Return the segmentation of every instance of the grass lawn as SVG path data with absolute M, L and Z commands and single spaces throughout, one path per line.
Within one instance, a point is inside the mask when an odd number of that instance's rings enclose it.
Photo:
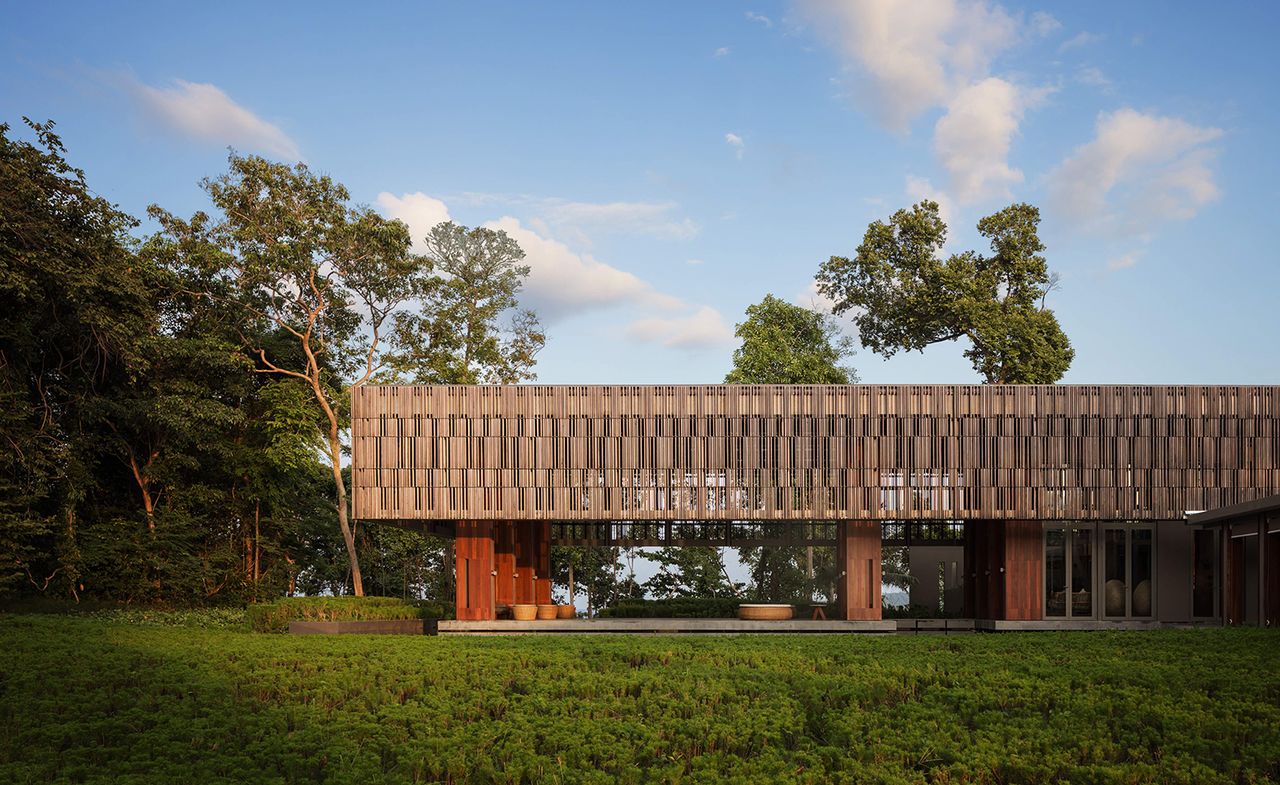
M 520 782 L 1181 783 L 1280 782 L 1280 632 L 1244 629 L 1106 633 L 1041 633 L 939 637 L 542 637 L 536 638 L 292 637 L 205 626 L 169 626 L 167 618 L 4 615 L 0 617 L 0 783 L 419 782 Z

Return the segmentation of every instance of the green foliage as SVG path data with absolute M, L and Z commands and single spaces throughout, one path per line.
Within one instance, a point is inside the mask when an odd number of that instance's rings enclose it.
M 606 618 L 735 618 L 741 600 L 735 597 L 708 597 L 687 596 L 667 599 L 620 599 L 609 607 L 601 609 L 599 616 Z
M 412 602 L 392 597 L 290 597 L 270 603 L 250 605 L 246 613 L 250 627 L 256 632 L 279 633 L 286 632 L 290 621 L 333 621 L 431 619 L 446 618 L 446 607 L 439 603 L 429 602 Z
M 900 350 L 921 350 L 932 344 L 966 338 L 971 345 L 964 354 L 987 383 L 1044 384 L 1057 382 L 1069 367 L 1075 353 L 1052 311 L 1043 304 L 1058 279 L 1049 273 L 1037 229 L 1040 218 L 1037 207 L 1017 203 L 979 221 L 978 232 L 990 241 L 990 256 L 971 251 L 940 258 L 948 233 L 935 202 L 923 201 L 906 210 L 899 210 L 887 222 L 877 221 L 870 224 L 853 260 L 835 255 L 822 265 L 817 276 L 820 293 L 835 300 L 834 313 L 852 312 L 863 345 L 888 358 Z
M 132 626 L 62 617 L 6 616 L 0 624 L 0 782 L 531 783 L 940 783 L 1045 785 L 1064 782 L 1203 785 L 1280 782 L 1280 660 L 1273 630 L 1233 629 L 941 636 L 725 636 L 456 638 L 417 636 L 293 637 L 180 627 Z
M 425 239 L 426 255 L 440 275 L 422 281 L 418 295 L 422 306 L 417 311 L 400 313 L 395 327 L 397 348 L 390 361 L 398 375 L 421 384 L 513 384 L 533 379 L 535 356 L 545 343 L 545 335 L 534 312 L 520 308 L 516 297 L 531 269 L 520 264 L 525 252 L 504 231 L 481 228 L 471 229 L 449 222 L 434 226 Z
M 658 564 L 658 571 L 642 585 L 647 595 L 662 599 L 685 597 L 737 597 L 743 588 L 730 579 L 720 549 L 714 547 L 684 546 L 680 547 L 666 547 L 641 553 L 642 558 Z
M 857 381 L 856 373 L 850 368 L 839 365 L 842 360 L 853 353 L 852 339 L 841 334 L 838 326 L 832 318 L 824 314 L 797 306 L 768 294 L 760 303 L 749 306 L 746 311 L 747 318 L 736 326 L 735 335 L 743 341 L 733 356 L 733 368 L 725 378 L 727 384 L 849 384 Z

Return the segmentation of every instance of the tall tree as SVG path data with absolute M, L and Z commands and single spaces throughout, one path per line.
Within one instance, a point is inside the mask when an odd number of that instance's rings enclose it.
M 134 255 L 129 232 L 137 222 L 88 188 L 83 172 L 70 165 L 52 123 L 26 122 L 35 142 L 11 138 L 9 124 L 0 124 L 0 321 L 0 588 L 25 586 L 42 592 L 53 586 L 75 595 L 81 583 L 80 517 L 89 496 L 103 490 L 98 477 L 102 454 L 95 432 L 102 427 L 102 403 L 146 365 L 142 346 L 156 319 L 148 289 L 151 280 Z
M 394 366 L 399 373 L 421 384 L 513 384 L 534 378 L 535 357 L 546 341 L 536 313 L 520 307 L 517 296 L 531 268 L 521 264 L 525 252 L 505 232 L 481 228 L 470 229 L 448 221 L 434 226 L 425 239 L 425 256 L 430 259 L 438 276 L 424 280 L 418 293 L 421 309 L 404 315 L 397 321 Z
M 1037 228 L 1040 218 L 1038 209 L 1028 204 L 1014 204 L 977 222 L 978 232 L 990 241 L 991 254 L 968 251 L 942 258 L 947 232 L 936 202 L 922 201 L 908 210 L 899 210 L 886 222 L 871 222 L 853 259 L 834 256 L 822 265 L 817 276 L 820 292 L 834 300 L 834 313 L 852 312 L 863 345 L 888 358 L 900 350 L 921 350 L 932 344 L 968 339 L 970 347 L 964 352 L 986 383 L 1045 384 L 1059 381 L 1075 355 L 1053 312 L 1044 304 L 1057 279 L 1048 270 Z
M 219 213 L 213 218 L 200 212 L 187 222 L 155 207 L 152 211 L 169 240 L 191 250 L 193 263 L 204 266 L 210 284 L 204 294 L 239 312 L 245 345 L 258 364 L 257 372 L 296 380 L 305 386 L 323 418 L 325 453 L 333 479 L 338 522 L 349 563 L 354 594 L 364 593 L 342 468 L 343 443 L 350 389 L 363 384 L 382 368 L 388 349 L 386 334 L 401 308 L 425 287 L 432 268 L 428 260 L 410 253 L 410 236 L 403 222 L 385 219 L 370 209 L 350 206 L 347 189 L 326 176 L 315 175 L 304 164 L 290 166 L 232 153 L 227 174 L 201 183 Z
M 747 307 L 745 320 L 737 325 L 735 334 L 743 341 L 733 356 L 733 367 L 724 382 L 734 384 L 849 384 L 857 381 L 857 373 L 851 368 L 840 363 L 853 353 L 853 340 L 841 333 L 839 326 L 829 315 L 792 304 L 768 294 L 761 302 Z M 819 583 L 819 573 L 826 575 L 826 565 L 834 562 L 830 553 L 816 554 L 813 546 L 762 546 L 742 549 L 742 559 L 751 576 L 751 592 L 758 600 L 778 602 L 809 601 Z
M 736 326 L 735 335 L 743 342 L 733 354 L 733 367 L 724 381 L 731 384 L 847 384 L 857 381 L 856 372 L 840 363 L 853 353 L 852 339 L 842 334 L 834 319 L 820 312 L 803 308 L 767 294 L 761 302 L 747 307 L 745 320 Z

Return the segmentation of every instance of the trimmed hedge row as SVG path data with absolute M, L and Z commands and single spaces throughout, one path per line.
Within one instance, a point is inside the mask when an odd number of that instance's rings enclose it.
M 270 603 L 250 605 L 246 611 L 251 628 L 256 632 L 277 633 L 286 632 L 290 621 L 333 621 L 431 619 L 446 618 L 447 609 L 442 603 L 427 601 L 407 601 L 399 598 L 377 597 L 292 597 Z
M 619 601 L 612 606 L 601 609 L 599 615 L 605 618 L 735 618 L 741 600 L 737 598 L 674 598 L 676 599 L 654 600 L 628 599 Z

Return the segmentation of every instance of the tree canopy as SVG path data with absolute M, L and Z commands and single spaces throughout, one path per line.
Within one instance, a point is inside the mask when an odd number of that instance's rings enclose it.
M 1028 204 L 1014 204 L 977 222 L 978 232 L 990 241 L 990 254 L 968 251 L 942 257 L 948 231 L 935 202 L 923 201 L 906 210 L 898 210 L 889 220 L 870 223 L 853 259 L 835 255 L 821 265 L 817 278 L 820 293 L 834 300 L 834 313 L 851 313 L 863 346 L 887 358 L 899 351 L 922 350 L 929 345 L 967 338 L 970 345 L 965 354 L 986 383 L 1044 384 L 1057 382 L 1069 368 L 1075 354 L 1054 313 L 1044 304 L 1057 279 L 1049 272 L 1037 231 L 1040 218 L 1038 209 Z
M 803 308 L 768 294 L 762 301 L 747 308 L 745 320 L 736 326 L 735 335 L 743 342 L 733 353 L 733 367 L 724 380 L 731 384 L 848 384 L 857 380 L 856 371 L 839 363 L 853 353 L 852 339 L 842 334 L 834 319 L 820 312 Z

